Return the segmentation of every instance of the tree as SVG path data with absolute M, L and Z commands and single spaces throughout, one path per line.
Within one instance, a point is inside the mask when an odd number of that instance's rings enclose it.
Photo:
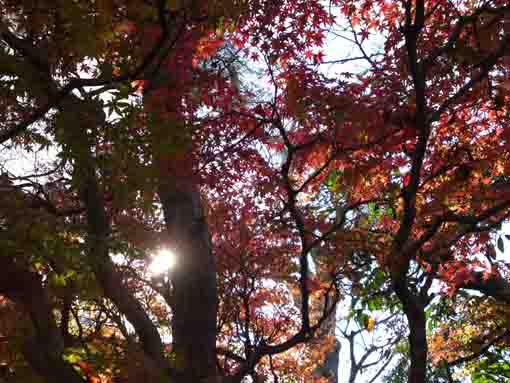
M 368 330 L 379 323 L 364 310 L 401 310 L 408 323 L 409 382 L 426 382 L 427 361 L 427 308 L 437 294 L 431 288 L 435 280 L 443 284 L 442 300 L 449 303 L 464 290 L 475 290 L 503 305 L 510 302 L 509 264 L 494 258 L 494 235 L 509 216 L 508 152 L 508 56 L 510 9 L 504 1 L 458 2 L 415 0 L 394 4 L 382 1 L 333 0 L 329 8 L 316 0 L 284 1 L 112 1 L 68 2 L 3 0 L 0 16 L 1 108 L 5 117 L 0 129 L 6 156 L 18 151 L 35 159 L 26 173 L 4 164 L 0 217 L 3 246 L 0 292 L 7 300 L 3 306 L 12 319 L 2 327 L 15 351 L 12 368 L 33 380 L 81 382 L 169 381 L 173 382 L 324 381 L 331 375 L 319 373 L 337 345 L 330 329 L 338 301 L 350 295 L 356 317 Z M 345 37 L 361 55 L 331 60 L 339 64 L 361 60 L 366 70 L 329 76 L 319 69 L 325 58 L 321 49 L 328 32 Z M 176 258 L 175 266 L 162 276 L 148 273 L 149 254 L 160 248 L 172 249 Z M 269 85 L 257 92 L 243 72 L 242 61 L 259 64 Z M 371 38 L 384 39 L 384 47 L 371 53 L 365 45 Z M 39 151 L 49 149 L 49 158 L 41 162 Z

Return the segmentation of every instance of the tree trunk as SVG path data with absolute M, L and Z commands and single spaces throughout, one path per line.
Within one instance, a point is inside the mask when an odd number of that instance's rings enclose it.
M 2 270 L 0 274 L 0 294 L 4 295 L 24 309 L 29 315 L 34 327 L 34 335 L 24 342 L 23 349 L 23 354 L 35 372 L 51 382 L 84 383 L 84 379 L 74 370 L 72 366 L 63 359 L 64 345 L 60 332 L 55 322 L 47 292 L 43 287 L 41 276 L 34 272 L 29 271 L 23 263 L 23 259 L 18 262 L 8 255 L 2 254 L 0 258 L 0 266 Z
M 92 267 L 96 278 L 105 294 L 117 307 L 120 311 L 133 326 L 139 338 L 143 350 L 160 369 L 165 372 L 168 368 L 168 364 L 164 354 L 164 347 L 156 327 L 140 303 L 132 293 L 124 287 L 122 279 L 110 257 L 109 248 L 110 223 L 106 213 L 104 200 L 97 175 L 97 163 L 92 151 L 92 138 L 89 133 L 105 122 L 105 117 L 100 105 L 93 101 L 83 101 L 71 95 L 60 108 L 64 121 L 68 122 L 64 136 L 64 143 L 69 149 L 75 161 L 75 166 L 73 178 L 77 180 L 80 198 L 85 208 L 87 223 L 87 256 Z M 73 126 L 70 119 L 79 117 L 79 122 Z
M 190 178 L 175 177 L 169 182 L 162 182 L 159 186 L 159 194 L 163 207 L 169 240 L 176 257 L 176 265 L 170 274 L 173 287 L 172 306 L 172 316 L 173 343 L 172 364 L 177 373 L 177 383 L 198 383 L 216 376 L 216 357 L 215 353 L 216 337 L 216 315 L 217 307 L 215 262 L 213 258 L 208 229 L 202 209 L 199 190 Z
M 408 321 L 409 331 L 408 339 L 409 343 L 410 368 L 408 374 L 408 383 L 425 383 L 426 379 L 427 349 L 426 328 L 425 307 L 420 296 L 412 293 L 403 274 L 394 284 L 395 292 L 402 303 L 404 312 Z
M 410 357 L 411 361 L 408 378 L 408 383 L 418 383 L 425 382 L 426 378 L 427 350 L 426 329 L 425 312 L 417 307 L 414 307 L 409 309 L 405 309 L 406 316 L 408 321 L 410 331 L 409 335 Z

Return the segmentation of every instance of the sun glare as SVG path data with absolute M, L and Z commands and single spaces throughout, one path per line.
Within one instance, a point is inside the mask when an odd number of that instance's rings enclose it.
M 149 273 L 153 275 L 161 274 L 170 269 L 175 265 L 175 256 L 173 252 L 167 249 L 163 249 L 156 253 L 153 257 L 151 262 L 148 268 Z

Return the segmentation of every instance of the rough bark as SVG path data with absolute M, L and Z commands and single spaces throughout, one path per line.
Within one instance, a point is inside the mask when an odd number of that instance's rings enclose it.
M 2 270 L 0 274 L 0 292 L 14 302 L 28 314 L 33 324 L 35 334 L 23 344 L 23 354 L 36 373 L 44 377 L 50 382 L 84 383 L 83 378 L 63 359 L 64 343 L 51 311 L 51 305 L 45 289 L 43 287 L 40 275 L 30 271 L 21 262 L 17 262 L 8 255 L 1 255 L 0 260 L 0 266 Z
M 317 367 L 316 371 L 317 375 L 321 376 L 327 379 L 328 383 L 338 383 L 339 356 L 341 345 L 337 338 L 335 339 L 335 343 L 333 348 L 327 353 L 325 358 L 322 364 Z M 324 322 L 321 327 L 319 337 L 336 337 L 335 333 L 337 320 L 336 315 L 336 309 Z
M 203 214 L 199 191 L 190 178 L 175 178 L 159 185 L 159 194 L 163 207 L 169 240 L 177 259 L 176 265 L 171 274 L 173 289 L 172 303 L 173 315 L 173 366 L 177 371 L 177 382 L 188 383 L 205 381 L 207 378 L 216 376 L 216 357 L 215 353 L 216 333 L 216 315 L 217 307 L 215 262 L 212 253 L 207 225 Z
M 341 345 L 339 341 L 335 339 L 335 345 L 333 349 L 327 354 L 323 364 L 321 367 L 324 372 L 324 376 L 328 377 L 327 378 L 329 383 L 338 383 L 339 356 Z
M 409 335 L 410 357 L 411 363 L 408 375 L 408 382 L 424 382 L 426 378 L 427 351 L 426 329 L 425 314 L 423 308 L 415 304 L 405 310 L 405 311 L 409 326 Z
M 403 310 L 407 318 L 409 329 L 408 342 L 409 340 L 409 347 L 410 367 L 408 373 L 408 383 L 422 383 L 426 381 L 426 370 L 428 349 L 426 335 L 425 305 L 419 295 L 415 294 L 411 291 L 404 274 L 399 279 L 394 282 L 394 289 L 403 306 Z

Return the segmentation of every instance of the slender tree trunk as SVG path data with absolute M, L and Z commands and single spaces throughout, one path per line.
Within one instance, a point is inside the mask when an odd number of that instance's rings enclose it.
M 410 331 L 409 336 L 410 356 L 411 362 L 409 371 L 408 382 L 418 383 L 425 382 L 426 378 L 427 351 L 426 328 L 425 314 L 423 310 L 418 308 L 419 307 L 414 307 L 407 310 L 405 309 Z
M 404 312 L 408 321 L 409 331 L 408 339 L 409 343 L 410 368 L 408 374 L 408 383 L 425 383 L 426 379 L 426 370 L 428 349 L 427 348 L 426 330 L 425 307 L 420 296 L 412 293 L 410 290 L 404 275 L 399 278 L 394 285 L 395 291 L 403 305 Z
M 130 291 L 124 288 L 122 279 L 109 255 L 110 223 L 106 213 L 104 200 L 97 175 L 97 166 L 92 150 L 92 138 L 87 131 L 93 131 L 104 122 L 105 117 L 99 105 L 93 102 L 82 101 L 70 95 L 68 100 L 60 108 L 67 120 L 74 112 L 80 120 L 78 126 L 68 126 L 64 137 L 65 144 L 69 147 L 75 162 L 75 173 L 73 177 L 78 181 L 79 195 L 85 207 L 87 222 L 87 236 L 86 240 L 88 247 L 87 255 L 94 271 L 95 276 L 106 296 L 111 300 L 134 327 L 139 338 L 143 350 L 162 371 L 167 370 L 168 365 L 164 355 L 164 347 L 156 327 L 138 300 L 134 297 Z
M 320 374 L 328 380 L 328 383 L 338 383 L 339 353 L 340 353 L 341 345 L 337 338 L 335 339 L 335 343 L 333 348 L 328 352 L 323 362 L 316 370 L 320 372 Z M 321 328 L 320 337 L 335 337 L 335 333 L 337 320 L 336 315 L 336 309 L 331 316 L 325 320 Z

